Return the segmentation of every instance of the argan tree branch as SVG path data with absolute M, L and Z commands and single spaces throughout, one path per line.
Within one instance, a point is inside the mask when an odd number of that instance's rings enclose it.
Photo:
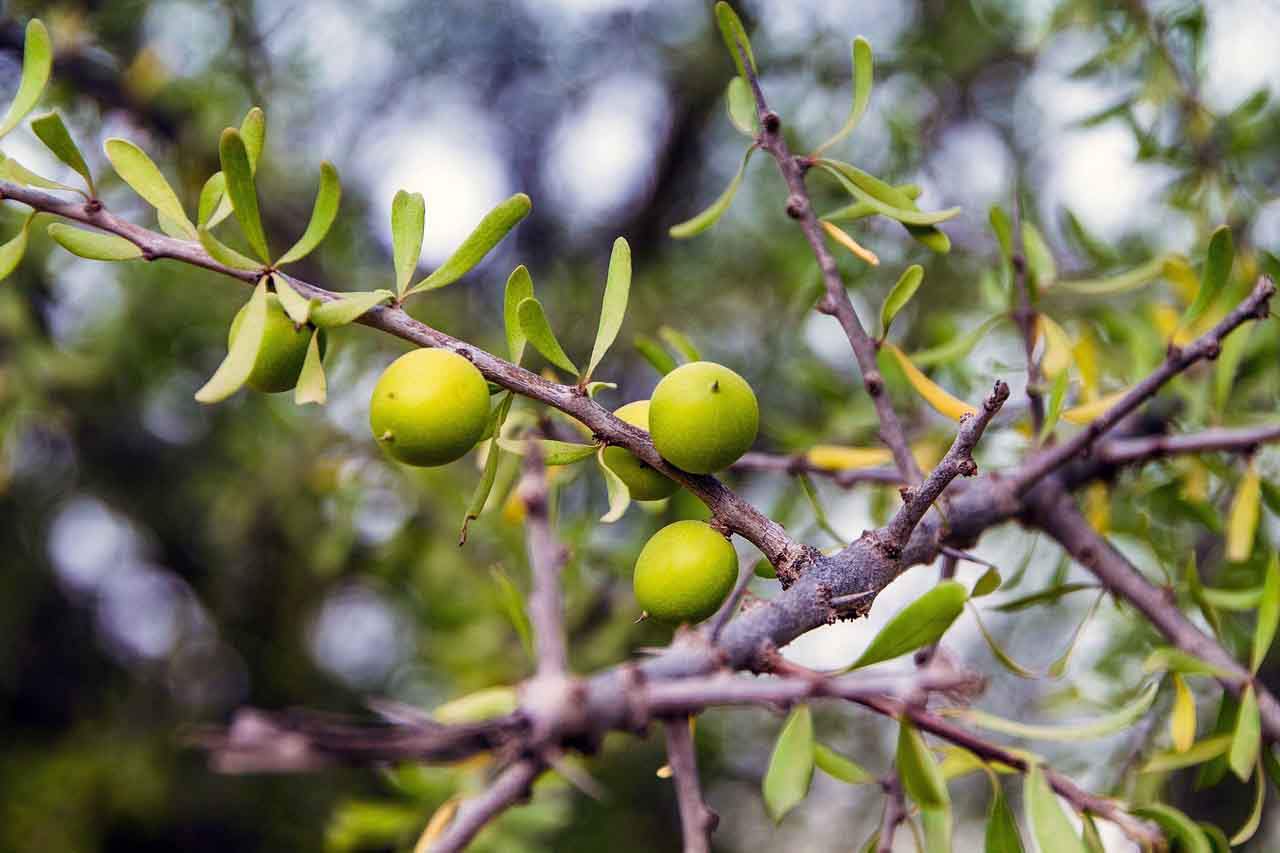
M 696 759 L 696 750 L 691 729 L 691 718 L 677 717 L 664 720 L 667 754 L 676 791 L 681 821 L 684 853 L 710 853 L 710 836 L 719 822 L 718 815 L 706 805 L 702 797 Z
M 1012 238 L 1014 249 L 1010 260 L 1019 302 L 1013 310 L 1013 318 L 1021 333 L 1025 352 L 1026 375 L 1026 389 L 1032 420 L 1033 435 L 1038 436 L 1044 423 L 1045 413 L 1043 394 L 1040 385 L 1043 378 L 1039 363 L 1035 356 L 1037 333 L 1037 313 L 1032 303 L 1028 274 L 1028 263 L 1025 249 L 1021 219 L 1021 203 L 1016 191 L 1013 206 Z
M 885 797 L 876 849 L 876 853 L 892 853 L 894 837 L 898 828 L 908 817 L 901 781 L 897 771 L 892 771 L 882 783 L 885 793 Z
M 522 759 L 506 768 L 483 793 L 461 803 L 453 819 L 445 831 L 429 848 L 430 853 L 456 853 L 465 849 L 481 829 L 503 811 L 527 796 L 532 784 L 542 769 L 540 763 L 531 759 Z
M 1208 429 L 1197 433 L 1175 436 L 1152 436 L 1140 438 L 1116 439 L 1101 444 L 1096 454 L 1104 462 L 1117 466 L 1141 464 L 1150 460 L 1180 455 L 1216 452 L 1227 452 L 1249 454 L 1261 445 L 1280 441 L 1280 424 L 1262 427 L 1227 429 Z
M 530 440 L 524 461 L 523 474 L 518 493 L 526 509 L 526 534 L 532 586 L 528 601 L 528 611 L 533 630 L 539 677 L 562 678 L 569 668 L 564 625 L 562 593 L 560 587 L 560 574 L 567 556 L 564 546 L 554 537 L 548 514 L 548 489 L 546 469 L 538 443 Z

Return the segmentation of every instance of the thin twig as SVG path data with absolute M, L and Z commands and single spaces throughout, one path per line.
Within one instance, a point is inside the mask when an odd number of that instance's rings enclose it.
M 1280 441 L 1280 424 L 1262 427 L 1227 429 L 1209 429 L 1193 434 L 1174 436 L 1159 435 L 1141 438 L 1115 439 L 1100 445 L 1096 455 L 1103 461 L 1115 465 L 1136 465 L 1155 459 L 1178 455 L 1217 452 L 1227 452 L 1249 454 L 1261 445 Z
M 681 821 L 684 853 L 710 853 L 710 836 L 718 824 L 718 815 L 705 804 L 701 793 L 696 758 L 696 750 L 691 731 L 691 718 L 682 717 L 664 720 L 668 760 L 676 790 Z
M 528 610 L 534 636 L 538 676 L 564 676 L 568 665 L 560 575 L 567 556 L 566 550 L 552 532 L 548 515 L 548 486 L 546 472 L 538 442 L 529 440 L 524 461 L 524 472 L 518 493 L 526 508 L 526 533 L 532 584 L 528 600 Z
M 885 798 L 876 849 L 877 853 L 892 853 L 894 837 L 898 828 L 908 817 L 900 776 L 895 770 L 891 770 L 882 783 L 885 794 Z
M 540 763 L 532 759 L 521 759 L 504 770 L 482 794 L 462 802 L 448 827 L 429 849 L 430 853 L 458 853 L 466 848 L 480 830 L 502 812 L 528 795 L 531 785 L 542 769 Z
M 1021 332 L 1024 344 L 1026 368 L 1026 389 L 1032 420 L 1033 436 L 1039 436 L 1046 415 L 1041 387 L 1042 376 L 1039 363 L 1035 356 L 1038 315 L 1032 303 L 1028 274 L 1028 264 L 1022 232 L 1020 198 L 1015 187 L 1012 228 L 1013 253 L 1010 259 L 1018 295 L 1018 303 L 1013 312 L 1014 319 Z

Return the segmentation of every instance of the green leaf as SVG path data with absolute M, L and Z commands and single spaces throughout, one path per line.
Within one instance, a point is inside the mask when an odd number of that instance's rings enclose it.
M 26 28 L 24 45 L 22 73 L 18 89 L 0 124 L 0 138 L 12 131 L 35 106 L 49 79 L 52 66 L 52 47 L 49 35 L 40 19 L 31 19 Z
M 46 178 L 31 171 L 14 158 L 0 154 L 0 178 L 24 185 L 57 191 L 66 191 L 78 193 L 83 196 L 83 192 L 63 183 Z
M 1041 767 L 1037 764 L 1030 764 L 1024 779 L 1024 805 L 1025 819 L 1042 853 L 1089 853 L 1059 803 L 1047 780 Z
M 313 306 L 313 301 L 302 296 L 287 279 L 285 275 L 278 273 L 272 277 L 274 289 L 281 304 L 287 315 L 297 326 L 301 326 L 309 321 L 310 312 Z M 318 299 L 314 301 L 316 305 L 320 304 Z
M 1226 559 L 1233 562 L 1242 562 L 1248 559 L 1252 553 L 1260 517 L 1261 493 L 1260 474 L 1255 463 L 1251 459 L 1244 476 L 1240 480 L 1231 504 L 1228 516 L 1226 539 Z
M 887 336 L 891 323 L 902 308 L 906 306 L 921 285 L 924 275 L 923 268 L 917 264 L 913 264 L 904 271 L 887 296 L 881 308 L 880 316 L 881 338 Z
M 1214 365 L 1214 401 L 1217 411 L 1223 411 L 1227 407 L 1238 369 L 1248 348 L 1254 325 L 1249 324 L 1237 329 L 1222 341 L 1220 354 Z
M 937 254 L 946 254 L 950 252 L 951 244 L 949 236 L 940 229 L 934 226 L 924 226 L 904 224 L 903 226 L 913 239 Z
M 263 268 L 262 263 L 246 256 L 226 245 L 216 238 L 207 228 L 202 226 L 197 229 L 197 237 L 201 245 L 205 250 L 215 261 L 233 269 L 252 270 L 259 270 Z
M 728 209 L 731 204 L 744 176 L 746 168 L 756 148 L 753 144 L 745 153 L 738 169 L 729 184 L 717 199 L 707 208 L 692 218 L 669 229 L 669 235 L 676 239 L 685 239 L 700 234 L 714 225 Z
M 324 404 L 327 399 L 327 387 L 319 341 L 324 330 L 317 330 L 312 334 L 298 380 L 294 390 L 294 400 L 296 405 L 304 405 L 309 403 Z M 277 290 L 290 290 L 287 285 Z
M 91 195 L 95 194 L 94 184 L 91 172 L 80 150 L 71 136 L 60 115 L 54 112 L 49 112 L 32 120 L 31 127 L 34 133 L 58 159 L 78 173 L 84 180 Z
M 876 215 L 878 210 L 870 204 L 860 201 L 855 201 L 819 218 L 823 221 L 853 221 Z M 892 189 L 900 193 L 913 203 L 921 193 L 921 189 L 917 184 L 900 184 Z
M 1047 675 L 1052 678 L 1059 678 L 1064 674 L 1080 638 L 1083 634 L 1085 628 L 1096 613 L 1106 593 L 1099 593 L 1091 606 L 1074 631 L 1068 644 L 1058 659 L 1051 663 L 1047 671 Z
M 1070 382 L 1070 370 L 1062 369 L 1054 377 L 1050 392 L 1049 401 L 1042 426 L 1037 438 L 1038 442 L 1042 444 L 1051 436 L 1059 421 Z
M 980 632 L 993 655 L 1011 673 L 1025 679 L 1036 679 L 1042 676 L 1019 663 L 1009 655 L 990 633 L 980 617 L 976 607 L 971 607 L 972 611 Z
M 1258 611 L 1251 656 L 1251 672 L 1257 673 L 1271 646 L 1276 634 L 1277 624 L 1280 619 L 1280 554 L 1273 552 L 1267 566 L 1262 595 Z
M 1006 264 L 1011 263 L 1013 253 L 1012 226 L 1008 216 L 1000 205 L 994 205 L 990 208 L 988 219 L 1001 251 L 1001 255 Z
M 736 129 L 749 137 L 754 138 L 758 131 L 758 119 L 757 108 L 753 94 L 747 81 L 740 76 L 735 76 L 729 81 L 726 91 L 726 107 L 731 122 Z
M 73 227 L 62 223 L 51 223 L 47 230 L 52 239 L 72 254 L 92 260 L 107 261 L 124 261 L 143 257 L 142 250 L 129 241 L 116 235 Z
M 303 234 L 294 245 L 276 262 L 277 266 L 297 261 L 309 254 L 320 244 L 327 234 L 337 216 L 341 197 L 341 188 L 337 171 L 329 162 L 323 161 L 320 167 L 320 181 L 310 220 Z
M 1225 754 L 1230 746 L 1232 738 L 1230 734 L 1222 734 L 1209 737 L 1194 743 L 1187 750 L 1179 751 L 1175 749 L 1152 754 L 1139 770 L 1140 773 L 1167 772 L 1197 765 Z
M 1161 827 L 1170 841 L 1177 842 L 1176 849 L 1183 853 L 1213 853 L 1213 849 L 1204 833 L 1196 823 L 1180 811 L 1164 803 L 1153 802 L 1132 809 L 1132 814 L 1152 821 Z
M 507 391 L 491 413 L 488 431 L 492 436 L 489 441 L 484 468 L 481 479 L 474 490 L 459 531 L 459 539 L 458 543 L 460 547 L 466 543 L 469 524 L 480 516 L 487 502 L 495 480 L 502 452 L 497 442 L 504 422 L 511 407 L 514 396 L 513 392 Z
M 1266 775 L 1275 787 L 1280 788 L 1280 761 L 1276 758 L 1274 745 L 1268 744 L 1261 751 L 1262 764 Z
M 1187 565 L 1184 570 L 1190 596 L 1196 604 L 1215 635 L 1220 637 L 1222 630 L 1221 621 L 1216 609 L 1208 599 L 1203 586 L 1200 581 L 1195 550 L 1191 549 L 1188 555 Z
M 873 55 L 870 43 L 864 38 L 860 36 L 853 40 L 851 50 L 852 58 L 851 62 L 853 78 L 851 110 L 845 122 L 833 136 L 819 146 L 810 156 L 817 156 L 820 152 L 837 143 L 847 136 L 856 128 L 868 105 L 873 83 Z
M 518 365 L 522 358 L 526 342 L 526 337 L 519 321 L 518 312 L 519 305 L 524 299 L 533 297 L 534 289 L 532 279 L 525 265 L 520 265 L 513 270 L 506 283 L 504 294 L 504 324 L 510 358 L 513 363 Z
M 381 303 L 394 298 L 394 294 L 385 288 L 374 291 L 344 294 L 341 298 L 323 303 L 312 308 L 310 312 L 310 321 L 315 325 L 322 328 L 330 328 L 350 324 Z
M 410 293 L 435 290 L 455 282 L 477 265 L 531 210 L 531 200 L 526 194 L 518 193 L 499 204 L 485 216 L 473 231 L 443 264 L 411 289 Z
M 605 479 L 609 504 L 609 510 L 600 520 L 604 523 L 613 523 L 620 519 L 625 513 L 631 501 L 629 490 L 625 483 L 605 463 L 603 453 L 605 448 L 601 448 L 596 456 L 598 465 Z
M 727 49 L 732 58 L 739 76 L 746 79 L 747 75 L 742 58 L 744 53 L 753 73 L 757 71 L 756 63 L 750 42 L 739 17 L 729 4 L 720 0 L 714 8 L 718 26 Z
M 528 657 L 533 660 L 535 656 L 531 623 L 527 611 L 527 607 L 523 596 L 504 571 L 496 567 L 491 570 L 497 588 L 499 604 L 504 613 L 511 622 Z
M 578 369 L 565 353 L 548 322 L 541 304 L 535 297 L 527 297 L 517 305 L 517 314 L 520 326 L 529 343 L 552 364 L 575 375 L 579 374 Z
M 1205 822 L 1199 822 L 1198 825 L 1205 835 L 1210 843 L 1213 853 L 1231 853 L 1230 843 L 1224 832 L 1220 828 L 1213 824 Z
M 519 697 L 515 688 L 507 686 L 496 686 L 481 689 L 454 699 L 434 708 L 431 713 L 432 720 L 444 725 L 456 725 L 479 722 L 514 713 L 519 708 Z
M 1130 726 L 1150 708 L 1158 691 L 1158 682 L 1152 682 L 1133 700 L 1116 710 L 1088 721 L 1067 725 L 1038 725 L 1002 718 L 977 709 L 967 709 L 957 712 L 957 716 L 971 725 L 1025 739 L 1073 742 L 1100 738 L 1116 733 Z
M 16 268 L 25 254 L 28 242 L 29 227 L 37 211 L 33 210 L 26 215 L 18 232 L 15 236 L 0 246 L 0 281 L 6 279 Z
M 226 192 L 231 201 L 233 211 L 250 246 L 264 263 L 270 263 L 271 258 L 261 220 L 253 173 L 244 140 L 238 131 L 228 127 L 222 133 L 219 146 L 220 161 L 226 182 Z
M 248 111 L 240 126 L 239 132 L 244 144 L 251 174 L 255 176 L 265 143 L 266 123 L 265 114 L 261 108 L 255 106 Z
M 820 743 L 814 742 L 814 762 L 818 768 L 828 775 L 836 779 L 849 784 L 879 784 L 877 777 L 852 760 Z
M 1210 240 L 1205 266 L 1202 273 L 1200 287 L 1195 298 L 1180 320 L 1179 328 L 1188 328 L 1202 317 L 1211 306 L 1225 285 L 1230 275 L 1234 257 L 1233 237 L 1229 226 L 1224 225 L 1215 230 Z
M 1257 761 L 1261 744 L 1260 717 L 1258 703 L 1254 686 L 1249 683 L 1240 698 L 1240 705 L 1227 758 L 1230 768 L 1241 781 L 1247 781 Z
M 1057 274 L 1056 263 L 1045 239 L 1039 229 L 1032 223 L 1024 221 L 1021 228 L 1023 250 L 1030 275 L 1029 282 L 1033 296 L 1040 291 L 1048 287 L 1056 280 Z
M 632 275 L 631 250 L 625 238 L 619 237 L 614 242 L 609 264 L 606 284 L 596 338 L 584 378 L 588 380 L 616 339 L 626 312 Z
M 947 364 L 961 360 L 996 326 L 1008 318 L 1007 314 L 1001 313 L 989 317 L 982 323 L 962 336 L 956 336 L 935 347 L 913 353 L 910 358 L 920 369 Z
M 998 568 L 994 566 L 988 566 L 985 572 L 978 578 L 970 592 L 970 599 L 983 597 L 998 590 L 1002 582 L 1001 574 Z
M 662 341 L 685 362 L 694 362 L 702 360 L 700 352 L 689 337 L 671 326 L 664 325 L 658 328 L 658 334 Z
M 266 326 L 267 314 L 267 278 L 263 277 L 258 283 L 250 300 L 239 329 L 226 357 L 206 384 L 196 392 L 195 399 L 199 402 L 209 404 L 219 402 L 234 394 L 248 379 L 254 368 Z
M 677 364 L 674 358 L 655 340 L 642 334 L 637 334 L 633 340 L 633 346 L 661 375 L 665 375 L 675 369 Z
M 1060 598 L 1068 594 L 1084 590 L 1093 590 L 1098 588 L 1097 584 L 1078 582 L 1061 584 L 1020 597 L 1000 604 L 992 608 L 999 612 L 1014 612 L 1038 605 L 1056 602 Z
M 1229 840 L 1229 844 L 1233 847 L 1243 844 L 1251 839 L 1256 833 L 1260 825 L 1265 797 L 1266 782 L 1261 767 L 1259 767 L 1255 784 L 1255 797 L 1253 807 L 1245 823 Z
M 945 780 L 937 763 L 919 733 L 907 719 L 902 719 L 900 723 L 896 757 L 896 766 L 905 790 L 912 800 L 923 809 L 939 809 L 949 807 L 950 802 Z
M 578 443 L 544 439 L 537 439 L 544 464 L 550 466 L 569 465 L 583 460 L 595 454 L 599 447 L 593 444 L 586 445 Z M 527 440 L 519 440 L 499 438 L 498 443 L 503 449 L 516 455 L 523 456 L 528 452 Z
M 967 593 L 963 585 L 953 580 L 941 582 L 899 612 L 883 627 L 860 657 L 848 669 L 854 669 L 894 658 L 938 641 L 964 609 Z
M 815 759 L 812 717 L 807 705 L 799 705 L 792 710 L 778 736 L 762 784 L 762 792 L 767 812 L 775 823 L 781 822 L 785 815 L 807 795 L 811 781 Z
M 1159 256 L 1123 273 L 1099 279 L 1068 281 L 1060 280 L 1055 283 L 1056 288 L 1083 295 L 1110 295 L 1137 289 L 1159 279 L 1162 275 L 1166 264 L 1172 256 Z
M 922 212 L 914 208 L 912 201 L 893 187 L 849 164 L 822 158 L 816 162 L 836 178 L 853 197 L 872 206 L 879 214 L 906 224 L 926 226 L 935 225 L 953 218 L 960 213 L 960 207 L 955 207 L 935 212 Z
M 1218 678 L 1232 678 L 1233 672 L 1205 661 L 1173 647 L 1162 647 L 1152 652 L 1144 664 L 1144 670 L 1148 672 L 1162 672 L 1166 671 L 1186 675 L 1200 675 Z
M 1025 853 L 1024 848 L 1013 812 L 1010 808 L 998 781 L 993 777 L 993 796 L 988 814 L 985 836 L 984 853 Z
M 211 229 L 218 223 L 214 219 L 215 214 L 219 212 L 225 198 L 225 175 L 220 171 L 209 177 L 202 187 L 198 202 L 197 219 L 198 226 Z M 230 204 L 226 201 L 226 213 L 221 218 L 230 213 Z
M 921 809 L 920 818 L 924 833 L 923 853 L 953 853 L 952 836 L 952 810 L 949 806 L 937 809 Z
M 411 193 L 400 189 L 393 199 L 391 217 L 394 262 L 396 277 L 396 294 L 404 295 L 413 276 L 420 258 L 425 226 L 425 198 L 419 193 Z
M 118 138 L 110 138 L 104 142 L 104 152 L 119 176 L 141 197 L 150 204 L 163 216 L 180 226 L 190 239 L 196 237 L 196 229 L 187 217 L 175 192 L 150 157 L 132 142 Z
M 1233 693 L 1224 690 L 1221 694 L 1219 706 L 1211 735 L 1228 737 L 1228 743 L 1222 755 L 1212 758 L 1199 768 L 1194 784 L 1196 791 L 1218 784 L 1229 770 L 1227 752 L 1230 748 L 1230 741 L 1233 736 L 1238 716 L 1240 703 Z

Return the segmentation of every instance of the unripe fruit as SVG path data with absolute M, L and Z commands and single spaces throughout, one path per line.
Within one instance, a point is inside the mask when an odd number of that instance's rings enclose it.
M 313 328 L 307 325 L 298 328 L 284 310 L 276 294 L 268 292 L 266 319 L 262 341 L 251 373 L 246 382 L 248 386 L 261 392 L 272 393 L 289 390 L 295 386 L 304 363 Z M 248 303 L 233 317 L 228 336 L 228 346 L 233 345 L 243 321 Z M 319 345 L 323 356 L 326 342 L 324 332 L 320 331 Z
M 735 550 L 726 538 L 703 521 L 685 520 L 673 523 L 661 529 L 646 543 L 637 560 L 633 583 L 638 604 L 652 617 L 668 623 L 698 622 L 712 615 L 724 601 L 735 585 L 738 573 L 738 560 Z
M 650 401 L 649 420 L 652 439 L 660 455 L 677 467 L 692 473 L 707 474 L 728 467 L 750 448 L 757 435 L 759 416 L 757 400 L 749 384 L 738 374 L 719 364 L 704 361 L 685 364 L 668 373 L 658 384 Z
M 446 464 L 462 457 L 479 441 L 484 432 L 489 417 L 489 398 L 488 385 L 478 370 L 466 358 L 447 350 L 422 347 L 399 357 L 385 370 L 375 386 L 370 405 L 370 424 L 374 437 L 391 456 L 407 464 L 426 467 Z
M 678 484 L 665 476 L 623 448 L 611 446 L 604 450 L 604 462 L 626 485 L 633 499 L 645 501 L 662 499 L 670 496 L 677 490 Z M 642 400 L 623 405 L 613 413 L 627 423 L 645 430 L 649 430 L 649 417 L 650 401 Z

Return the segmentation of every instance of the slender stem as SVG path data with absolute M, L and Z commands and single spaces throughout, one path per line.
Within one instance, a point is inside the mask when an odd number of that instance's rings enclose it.
M 1213 452 L 1251 453 L 1260 445 L 1280 441 L 1280 424 L 1250 428 L 1226 429 L 1209 429 L 1198 433 L 1176 436 L 1156 436 L 1111 440 L 1101 445 L 1097 454 L 1102 461 L 1115 465 L 1135 465 L 1154 459 L 1186 454 L 1195 454 Z
M 683 853 L 710 853 L 710 836 L 719 822 L 718 815 L 706 805 L 701 794 L 696 757 L 696 750 L 691 729 L 692 719 L 687 717 L 664 720 L 668 760 L 676 790 L 682 827 Z
M 533 782 L 541 770 L 540 762 L 530 759 L 522 759 L 505 769 L 483 793 L 461 803 L 452 821 L 446 830 L 429 848 L 430 853 L 456 853 L 465 849 L 484 826 L 512 805 L 527 796 Z
M 1020 197 L 1015 190 L 1013 205 L 1012 240 L 1014 249 L 1010 261 L 1012 265 L 1018 297 L 1018 303 L 1013 312 L 1013 317 L 1021 332 L 1024 344 L 1026 367 L 1026 391 L 1032 418 L 1033 436 L 1039 436 L 1045 417 L 1044 399 L 1041 389 L 1042 375 L 1039 363 L 1034 355 L 1037 337 L 1037 313 L 1032 303 L 1028 275 L 1028 264 L 1022 232 Z
M 892 770 L 882 784 L 885 791 L 885 798 L 876 849 L 877 853 L 892 853 L 894 837 L 900 824 L 908 818 L 900 777 L 896 770 Z
M 563 676 L 568 668 L 568 662 L 560 575 L 567 556 L 564 546 L 555 538 L 548 515 L 548 488 L 546 470 L 537 441 L 528 441 L 524 464 L 524 473 L 518 493 L 526 508 L 526 523 L 527 545 L 533 585 L 528 599 L 528 610 L 533 630 L 537 657 L 537 669 L 540 676 Z

